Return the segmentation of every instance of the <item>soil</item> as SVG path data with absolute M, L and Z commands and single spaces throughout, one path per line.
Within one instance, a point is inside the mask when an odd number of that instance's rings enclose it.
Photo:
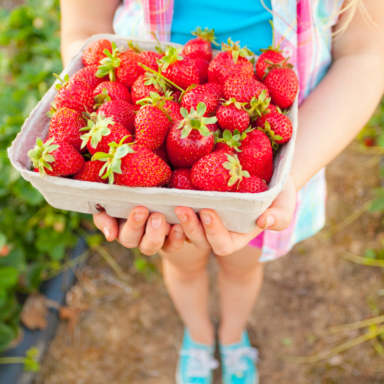
M 350 323 L 384 314 L 383 270 L 377 268 L 356 264 L 343 258 L 346 250 L 362 256 L 367 248 L 381 249 L 383 237 L 382 215 L 366 212 L 346 227 L 334 227 L 374 197 L 372 190 L 380 185 L 377 159 L 371 155 L 361 153 L 349 147 L 327 168 L 328 192 L 327 210 L 328 220 L 325 229 L 314 237 L 301 242 L 285 257 L 266 264 L 265 281 L 258 301 L 249 320 L 248 331 L 253 345 L 260 350 L 260 383 L 265 384 L 331 384 L 384 384 L 384 370 L 383 357 L 378 354 L 369 340 L 331 358 L 312 363 L 299 364 L 287 362 L 284 356 L 312 356 L 326 351 L 364 334 L 367 330 L 356 330 L 330 335 L 326 332 L 330 327 Z M 160 274 L 160 263 L 157 256 L 150 258 L 159 271 L 146 276 L 136 270 L 132 253 L 117 244 L 105 245 L 130 278 L 122 282 L 100 255 L 95 252 L 79 275 L 79 280 L 68 298 L 69 303 L 83 310 L 68 323 L 62 323 L 44 359 L 36 384 L 103 384 L 108 383 L 163 384 L 174 383 L 174 373 L 183 330 L 183 326 L 168 296 Z M 219 323 L 217 293 L 215 289 L 216 266 L 212 258 L 209 268 L 212 279 L 212 291 L 210 308 L 214 322 Z M 214 383 L 220 383 L 220 372 L 216 369 Z

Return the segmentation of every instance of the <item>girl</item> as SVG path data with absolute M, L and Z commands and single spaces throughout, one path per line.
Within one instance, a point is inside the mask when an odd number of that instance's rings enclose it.
M 253 384 L 259 382 L 255 363 L 257 356 L 256 350 L 251 348 L 245 329 L 247 319 L 260 291 L 263 275 L 263 262 L 275 259 L 287 253 L 295 243 L 316 233 L 324 224 L 325 186 L 324 167 L 344 149 L 371 116 L 384 91 L 384 2 L 372 0 L 325 0 L 321 1 L 299 0 L 246 0 L 234 2 L 222 0 L 127 0 L 122 4 L 117 0 L 62 0 L 62 54 L 65 65 L 76 52 L 85 39 L 96 33 L 115 33 L 150 38 L 150 32 L 154 30 L 161 39 L 185 44 L 195 26 L 214 28 L 220 42 L 230 36 L 235 41 L 239 40 L 255 52 L 271 44 L 271 33 L 268 21 L 273 19 L 276 31 L 274 44 L 280 44 L 298 71 L 300 87 L 299 129 L 291 172 L 284 189 L 270 207 L 257 221 L 258 228 L 247 234 L 227 232 L 214 210 L 202 209 L 199 219 L 189 207 L 177 207 L 176 212 L 181 224 L 171 226 L 159 212 L 150 214 L 145 207 L 136 207 L 125 221 L 119 221 L 102 212 L 94 216 L 95 223 L 109 241 L 117 240 L 127 248 L 138 247 L 146 256 L 159 252 L 162 258 L 165 283 L 186 328 L 176 376 L 178 384 L 194 383 L 207 384 L 212 381 L 212 371 L 218 364 L 213 358 L 215 342 L 215 332 L 207 311 L 208 293 L 208 275 L 206 269 L 209 253 L 213 251 L 220 266 L 219 285 L 221 305 L 221 322 L 218 333 L 222 365 L 223 384 Z M 367 15 L 375 15 L 369 23 Z M 334 30 L 338 38 L 332 39 Z

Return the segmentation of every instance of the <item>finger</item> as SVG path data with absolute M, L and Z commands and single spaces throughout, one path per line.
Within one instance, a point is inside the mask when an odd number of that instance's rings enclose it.
M 210 249 L 211 247 L 206 237 L 205 233 L 204 228 L 195 212 L 191 208 L 183 207 L 178 207 L 174 210 L 179 219 L 182 227 L 186 236 L 189 240 L 189 242 L 192 242 L 198 249 L 203 250 Z
M 106 240 L 111 242 L 115 240 L 118 235 L 118 224 L 116 219 L 111 217 L 104 211 L 101 212 L 93 215 L 93 218 L 95 226 L 104 233 Z
M 135 207 L 130 213 L 127 220 L 120 222 L 118 240 L 122 245 L 128 248 L 134 248 L 138 246 L 144 234 L 146 222 L 149 214 L 148 209 L 144 207 Z
M 293 184 L 289 183 L 280 194 L 276 198 L 273 202 L 271 206 L 258 218 L 257 222 L 257 226 L 263 229 L 269 229 L 279 231 L 286 229 L 290 224 L 292 220 L 296 206 L 296 192 Z
M 163 252 L 170 253 L 175 252 L 179 250 L 183 247 L 186 237 L 182 227 L 180 224 L 177 224 L 172 227 L 166 239 L 162 248 Z
M 157 253 L 163 246 L 165 241 L 165 237 L 169 234 L 171 226 L 165 220 L 164 214 L 156 213 L 152 213 L 148 219 L 144 235 L 139 245 L 139 248 L 142 253 L 146 255 L 152 255 Z

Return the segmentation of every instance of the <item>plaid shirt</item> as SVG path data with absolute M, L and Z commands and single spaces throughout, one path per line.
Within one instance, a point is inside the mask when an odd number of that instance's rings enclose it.
M 317 85 L 328 69 L 332 59 L 331 53 L 332 43 L 332 28 L 336 23 L 344 0 L 271 0 L 273 19 L 275 30 L 275 43 L 280 44 L 285 56 L 290 57 L 290 61 L 297 69 L 300 85 L 299 100 L 300 104 Z M 297 203 L 293 219 L 289 227 L 283 231 L 265 231 L 261 261 L 273 260 L 286 254 L 296 243 L 317 233 L 325 225 L 325 210 L 326 190 L 325 173 L 324 168 L 308 182 L 297 194 Z M 114 26 L 116 33 L 128 36 L 135 36 L 152 39 L 150 32 L 155 32 L 161 41 L 170 41 L 172 26 L 174 0 L 125 0 L 116 12 Z

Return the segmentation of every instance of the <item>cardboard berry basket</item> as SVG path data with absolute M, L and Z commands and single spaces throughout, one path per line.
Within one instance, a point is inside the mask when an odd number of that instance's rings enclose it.
M 128 187 L 79 181 L 67 178 L 48 176 L 43 177 L 31 170 L 31 162 L 27 154 L 35 145 L 37 136 L 43 139 L 48 135 L 49 119 L 46 115 L 55 96 L 56 91 L 52 86 L 26 120 L 20 132 L 14 141 L 8 152 L 12 165 L 20 172 L 22 176 L 41 192 L 49 204 L 56 208 L 72 211 L 93 214 L 103 209 L 112 217 L 121 218 L 126 218 L 135 206 L 146 206 L 150 212 L 159 212 L 164 214 L 167 221 L 172 224 L 179 223 L 174 211 L 177 206 L 187 206 L 192 208 L 197 212 L 204 208 L 214 209 L 218 214 L 227 229 L 234 232 L 245 233 L 252 231 L 255 227 L 256 220 L 269 206 L 283 188 L 290 170 L 294 151 L 298 119 L 298 106 L 297 97 L 288 115 L 293 125 L 293 134 L 289 142 L 281 147 L 275 157 L 274 164 L 274 172 L 268 191 L 256 194 L 248 194 L 232 192 L 214 192 L 157 188 L 150 188 Z M 118 47 L 123 46 L 127 47 L 127 38 L 122 36 L 107 34 L 99 34 L 91 37 L 86 41 L 80 51 L 63 71 L 61 77 L 67 74 L 72 75 L 83 67 L 82 60 L 82 51 L 91 42 L 103 38 L 115 42 Z M 130 38 L 145 50 L 154 50 L 156 44 L 154 41 Z M 176 44 L 161 43 L 175 46 Z

